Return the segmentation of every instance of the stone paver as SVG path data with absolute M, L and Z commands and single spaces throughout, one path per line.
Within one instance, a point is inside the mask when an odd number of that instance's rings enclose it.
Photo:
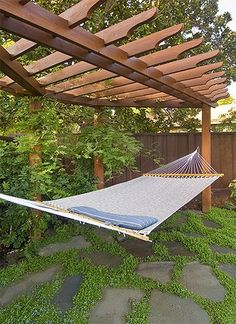
M 176 241 L 167 241 L 162 243 L 167 247 L 168 251 L 171 256 L 189 256 L 191 257 L 196 255 L 195 253 L 190 251 L 183 245 L 180 242 Z
M 163 293 L 157 290 L 153 290 L 151 296 L 151 309 L 149 319 L 149 324 L 210 324 L 209 318 L 206 312 L 197 305 L 193 300 L 179 297 L 168 293 Z
M 137 273 L 144 277 L 153 279 L 158 281 L 162 283 L 165 283 L 169 281 L 170 280 L 171 272 L 174 266 L 174 262 L 152 262 L 150 263 L 144 263 L 140 264 L 137 268 Z
M 53 302 L 60 311 L 64 313 L 65 312 L 73 306 L 73 298 L 78 292 L 80 288 L 81 284 L 83 280 L 83 276 L 81 274 L 76 276 L 68 277 L 66 278 L 63 283 L 60 290 L 58 292 L 54 298 Z
M 21 295 L 29 294 L 33 289 L 36 285 L 47 282 L 52 281 L 55 277 L 58 272 L 59 272 L 59 268 L 55 266 L 44 271 L 36 273 L 29 274 L 24 277 L 23 279 L 16 283 L 0 290 L 0 306 L 3 306 L 7 304 L 17 297 Z
M 152 244 L 151 242 L 147 242 L 136 239 L 128 239 L 118 243 L 124 248 L 131 254 L 136 257 L 145 257 L 153 255 L 154 253 L 152 249 Z
M 188 219 L 186 215 L 182 214 L 179 217 L 172 222 L 165 224 L 165 222 L 159 227 L 158 227 L 153 231 L 159 231 L 160 228 L 164 230 L 171 230 L 175 229 L 175 228 L 180 226 L 186 224 Z
M 69 242 L 57 243 L 50 244 L 42 248 L 38 253 L 38 255 L 43 256 L 48 256 L 53 254 L 57 252 L 65 251 L 71 249 L 77 249 L 86 248 L 90 246 L 91 246 L 91 244 L 85 240 L 86 239 L 82 236 L 74 236 Z
M 210 220 L 204 219 L 203 222 L 204 226 L 211 228 L 218 229 L 216 228 L 221 228 L 221 225 L 217 223 Z
M 108 242 L 109 243 L 114 241 L 114 239 L 110 233 L 110 231 L 102 228 L 96 227 L 94 231 L 94 233 L 104 241 Z
M 186 288 L 203 297 L 216 301 L 222 301 L 224 298 L 226 292 L 224 288 L 213 274 L 209 266 L 203 265 L 197 262 L 188 263 L 184 268 L 182 275 L 182 281 Z
M 216 245 L 211 245 L 210 247 L 213 252 L 216 252 L 224 254 L 236 254 L 236 250 L 229 248 Z
M 124 316 L 131 310 L 131 301 L 137 301 L 141 300 L 143 296 L 143 292 L 139 289 L 117 288 L 105 288 L 103 294 L 103 298 L 92 310 L 89 321 L 89 324 L 124 324 L 125 322 Z
M 235 279 L 236 279 L 236 265 L 230 264 L 221 264 L 220 267 L 220 269 L 224 271 L 229 274 L 229 275 Z
M 95 266 L 104 265 L 110 267 L 115 267 L 119 266 L 122 262 L 122 257 L 118 256 L 115 256 L 104 252 L 96 251 L 97 252 L 88 253 L 84 253 L 80 254 L 81 257 L 85 257 L 89 259 Z

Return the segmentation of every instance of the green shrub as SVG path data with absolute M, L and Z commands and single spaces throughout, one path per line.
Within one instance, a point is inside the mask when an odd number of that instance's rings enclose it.
M 236 199 L 236 179 L 234 180 L 230 183 L 229 187 L 231 191 L 231 197 L 235 199 Z
M 102 159 L 105 171 L 106 178 L 110 178 L 114 172 L 116 173 L 120 173 L 124 170 L 124 166 L 126 166 L 134 169 L 136 164 L 135 158 L 137 154 L 141 148 L 140 143 L 130 134 L 126 132 L 118 130 L 116 127 L 109 125 L 102 125 L 97 127 L 89 126 L 85 127 L 80 135 L 76 145 L 77 158 L 82 158 L 92 160 L 94 156 L 98 156 Z
M 91 112 L 85 113 L 83 107 L 80 119 L 81 127 L 75 142 L 67 140 L 73 135 L 73 128 L 71 122 L 64 118 L 60 111 L 62 107 L 53 101 L 42 100 L 43 105 L 40 110 L 29 114 L 29 99 L 6 97 L 5 103 L 10 100 L 3 114 L 2 119 L 12 108 L 15 113 L 12 124 L 8 119 L 8 132 L 22 134 L 12 142 L 0 141 L 0 191 L 7 194 L 28 199 L 35 199 L 37 194 L 41 194 L 44 201 L 78 194 L 94 190 L 96 181 L 93 175 L 93 160 L 94 156 L 102 157 L 106 178 L 111 177 L 112 173 L 120 173 L 126 166 L 135 167 L 135 156 L 139 151 L 140 145 L 131 135 L 120 131 L 114 126 L 83 126 L 91 123 Z M 43 215 L 37 223 L 35 215 L 30 209 L 5 202 L 1 202 L 2 211 L 0 217 L 0 240 L 3 245 L 19 248 L 23 245 L 33 236 L 40 232 L 44 232 L 55 217 Z M 33 166 L 29 166 L 29 155 L 34 152 L 34 146 L 40 144 L 42 152 L 42 163 Z M 74 163 L 69 173 L 63 163 L 63 157 L 70 158 Z M 63 138 L 63 145 L 57 138 Z M 3 132 L 7 132 L 6 124 Z

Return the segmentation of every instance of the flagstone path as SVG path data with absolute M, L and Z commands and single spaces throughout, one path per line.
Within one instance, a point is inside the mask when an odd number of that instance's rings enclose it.
M 133 239 L 128 238 L 130 239 L 126 239 L 119 242 L 120 246 L 121 246 L 127 250 L 127 252 L 131 254 L 136 257 L 145 257 L 150 256 L 154 254 L 154 252 L 152 248 L 153 244 L 151 242 L 147 242 L 136 239 L 131 238 Z
M 53 302 L 59 310 L 63 313 L 65 312 L 72 307 L 73 307 L 73 298 L 78 292 L 83 281 L 83 275 L 80 274 L 75 276 L 67 277 L 64 281 L 62 285 L 60 290 L 58 291 L 53 300 Z
M 204 226 L 207 226 L 205 227 L 216 229 L 221 228 L 221 225 L 217 223 L 207 219 L 204 219 L 203 222 Z
M 65 251 L 71 249 L 78 249 L 85 248 L 91 246 L 91 244 L 85 240 L 86 239 L 82 236 L 74 236 L 69 242 L 61 243 L 56 243 L 50 244 L 40 249 L 39 253 L 37 254 L 40 256 L 48 256 L 53 254 L 57 252 Z
M 149 324 L 210 324 L 209 318 L 206 312 L 197 305 L 193 300 L 181 298 L 175 295 L 161 292 L 157 290 L 153 290 L 151 294 L 151 309 L 149 319 Z
M 220 269 L 228 274 L 233 278 L 236 279 L 236 265 L 228 264 L 221 264 L 220 267 Z
M 236 250 L 229 248 L 216 245 L 211 245 L 210 247 L 213 252 L 217 252 L 223 254 L 236 254 Z
M 189 256 L 191 257 L 196 255 L 195 253 L 190 251 L 181 243 L 177 241 L 168 241 L 163 243 L 166 247 L 168 249 L 169 255 L 174 256 Z
M 203 265 L 197 262 L 191 262 L 184 267 L 182 275 L 182 282 L 186 288 L 203 297 L 210 299 L 214 301 L 223 301 L 226 291 L 213 274 L 209 266 Z
M 103 299 L 92 309 L 89 321 L 90 324 L 121 324 L 125 323 L 124 318 L 125 314 L 127 314 L 131 309 L 131 302 L 135 301 L 139 301 L 143 298 L 143 293 L 140 289 L 118 288 L 105 288 L 103 294 Z
M 164 283 L 168 282 L 170 280 L 170 276 L 174 266 L 174 262 L 153 262 L 149 263 L 144 263 L 140 264 L 137 268 L 137 273 L 138 273 L 142 276 L 148 278 Z
M 29 274 L 23 277 L 20 281 L 9 286 L 5 288 L 0 289 L 0 307 L 5 305 L 11 302 L 17 297 L 21 295 L 30 294 L 35 287 L 40 284 L 48 282 L 53 280 L 58 272 L 59 272 L 59 267 L 54 266 L 48 269 L 37 273 Z
M 107 266 L 113 268 L 118 266 L 122 263 L 122 259 L 121 257 L 112 255 L 104 252 L 96 251 L 97 252 L 85 253 L 80 254 L 80 257 L 89 259 L 93 265 L 97 266 L 102 265 Z

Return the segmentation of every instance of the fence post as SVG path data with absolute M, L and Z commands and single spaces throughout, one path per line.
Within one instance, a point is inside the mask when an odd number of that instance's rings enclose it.
M 29 154 L 29 165 L 32 166 L 39 164 L 41 164 L 42 160 L 41 151 L 41 144 L 39 143 L 33 147 L 32 153 Z M 40 100 L 36 98 L 30 98 L 29 109 L 29 111 L 31 114 L 36 113 L 42 108 L 42 104 Z M 37 210 L 34 210 L 35 217 L 35 221 L 34 225 L 37 225 L 41 217 L 41 212 Z M 39 193 L 35 193 L 35 195 L 34 199 L 37 201 L 41 201 L 42 199 L 41 194 Z M 34 238 L 39 239 L 41 238 L 41 233 L 34 233 L 34 227 L 32 230 L 34 234 L 33 233 Z
M 98 156 L 94 156 L 94 175 L 98 180 L 97 189 L 103 189 L 104 187 L 104 167 L 102 161 L 102 159 Z M 99 125 L 101 121 L 99 119 L 99 114 L 100 110 L 97 108 L 95 108 L 94 119 L 94 127 L 98 126 Z
M 202 155 L 205 160 L 210 164 L 211 164 L 211 107 L 207 105 L 203 105 L 202 108 Z M 209 211 L 211 208 L 212 203 L 211 202 L 211 186 L 209 186 L 203 191 L 202 196 L 202 210 L 204 213 Z

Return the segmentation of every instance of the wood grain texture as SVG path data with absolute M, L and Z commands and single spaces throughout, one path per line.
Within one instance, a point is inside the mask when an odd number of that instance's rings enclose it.
M 134 28 L 149 21 L 155 17 L 157 9 L 153 8 L 120 22 L 101 31 L 94 35 L 78 25 L 87 19 L 93 10 L 102 4 L 105 0 L 82 0 L 58 16 L 50 12 L 31 1 L 3 0 L 0 3 L 0 27 L 9 32 L 23 37 L 6 51 L 8 55 L 2 55 L 2 69 L 7 75 L 0 80 L 0 86 L 8 91 L 14 92 L 23 95 L 27 93 L 46 95 L 67 102 L 101 107 L 105 105 L 120 107 L 125 104 L 129 106 L 133 105 L 158 106 L 160 102 L 171 107 L 175 104 L 179 107 L 188 105 L 198 107 L 202 105 L 214 106 L 214 99 L 227 96 L 226 85 L 222 79 L 222 72 L 210 72 L 221 67 L 222 62 L 198 66 L 204 62 L 217 56 L 218 50 L 187 57 L 179 58 L 183 53 L 201 44 L 202 38 L 196 39 L 155 52 L 144 55 L 145 52 L 152 50 L 164 40 L 180 32 L 183 27 L 182 24 L 170 27 L 126 44 L 119 47 L 115 46 L 113 42 L 128 37 Z M 25 67 L 20 66 L 16 58 L 39 45 L 50 46 L 55 52 Z M 38 79 L 32 76 L 65 62 L 68 66 Z M 71 65 L 70 63 L 72 59 L 81 61 Z M 138 58 L 134 55 L 143 55 Z

